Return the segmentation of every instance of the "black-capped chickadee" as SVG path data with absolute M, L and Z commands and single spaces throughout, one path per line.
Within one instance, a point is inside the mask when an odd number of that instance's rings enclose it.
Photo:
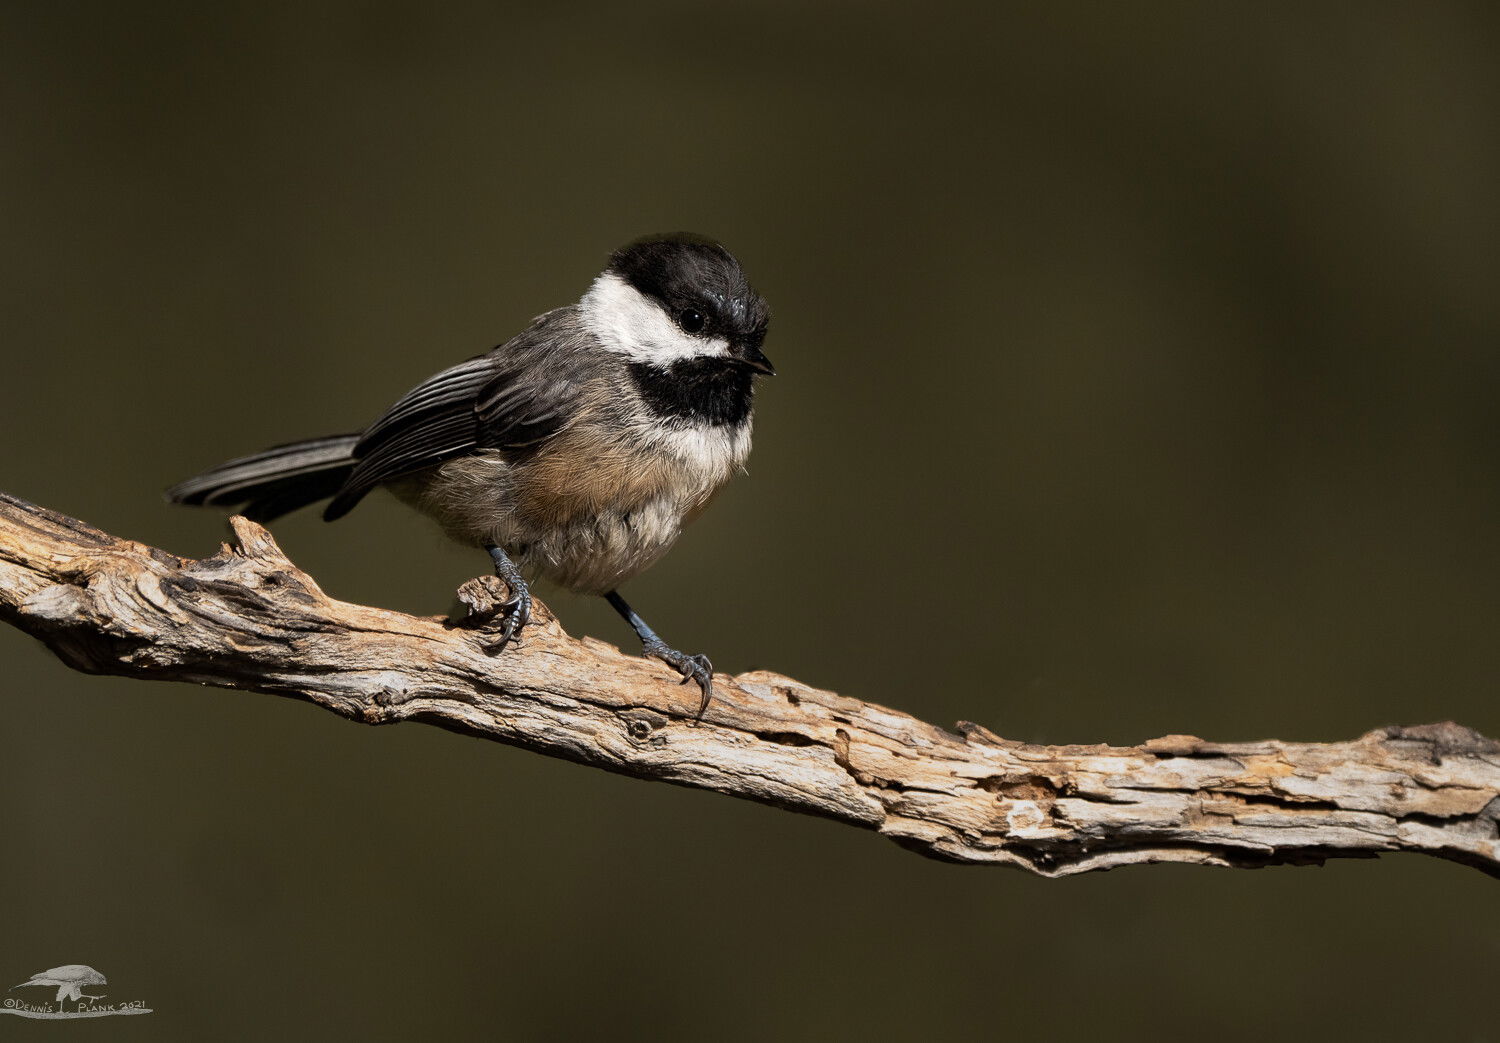
M 636 630 L 646 655 L 659 658 L 702 687 L 700 717 L 713 695 L 710 660 L 670 649 L 621 597 L 616 587 L 657 561 L 745 460 L 750 450 L 754 378 L 775 371 L 762 350 L 770 311 L 723 246 L 693 236 L 675 235 L 642 240 L 618 250 L 579 302 L 539 315 L 528 329 L 487 353 L 442 371 L 407 393 L 363 432 L 295 442 L 224 463 L 166 491 L 171 502 L 232 507 L 263 523 L 326 497 L 325 520 L 340 518 L 380 484 L 437 521 L 452 539 L 486 548 L 511 595 L 503 605 L 502 649 L 529 621 L 532 600 L 523 574 L 543 577 L 575 592 L 601 594 Z

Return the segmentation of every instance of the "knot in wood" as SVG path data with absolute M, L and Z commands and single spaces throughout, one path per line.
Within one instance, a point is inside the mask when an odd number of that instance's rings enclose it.
M 665 718 L 650 711 L 642 710 L 630 713 L 625 719 L 625 729 L 627 738 L 634 744 L 639 745 L 646 742 L 666 723 Z

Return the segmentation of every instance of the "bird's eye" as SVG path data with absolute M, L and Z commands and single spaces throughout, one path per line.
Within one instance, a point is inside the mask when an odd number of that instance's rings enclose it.
M 685 332 L 696 333 L 702 330 L 704 326 L 704 316 L 697 310 L 689 308 L 681 311 L 678 316 L 678 323 Z

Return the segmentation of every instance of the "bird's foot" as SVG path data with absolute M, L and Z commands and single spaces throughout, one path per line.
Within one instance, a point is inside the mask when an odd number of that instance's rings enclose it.
M 486 653 L 499 654 L 514 640 L 518 645 L 521 631 L 533 621 L 533 599 L 523 580 L 518 588 L 495 576 L 482 576 L 465 582 L 457 592 L 458 600 L 467 607 L 468 613 L 463 622 L 466 626 L 482 627 L 500 620 L 499 640 L 486 648 Z
M 713 697 L 713 668 L 709 659 L 703 654 L 689 655 L 673 649 L 657 639 L 643 642 L 643 656 L 658 658 L 682 674 L 681 684 L 685 684 L 690 680 L 695 681 L 701 689 L 701 703 L 694 720 L 701 720 Z
M 504 615 L 500 641 L 487 651 L 493 655 L 502 652 L 531 620 L 532 608 L 532 596 L 520 570 L 499 546 L 489 546 L 488 550 L 494 563 L 495 575 L 508 586 L 511 597 L 498 606 L 498 611 Z
M 501 603 L 499 610 L 504 616 L 499 641 L 488 649 L 489 654 L 500 654 L 513 640 L 519 646 L 521 631 L 531 622 L 532 612 L 532 597 L 524 582 L 511 598 Z

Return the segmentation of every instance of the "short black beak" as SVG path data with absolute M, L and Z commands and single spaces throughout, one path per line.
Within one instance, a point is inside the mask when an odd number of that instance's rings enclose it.
M 767 375 L 775 375 L 775 369 L 771 362 L 758 346 L 752 345 L 741 345 L 732 350 L 732 354 L 740 363 L 757 372 Z

